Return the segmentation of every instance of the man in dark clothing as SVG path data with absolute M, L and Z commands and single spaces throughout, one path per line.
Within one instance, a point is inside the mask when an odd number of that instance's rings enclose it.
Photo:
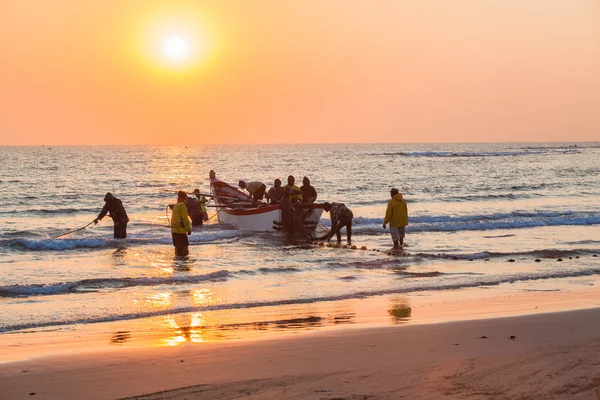
M 281 185 L 281 180 L 279 179 L 275 179 L 274 184 L 274 186 L 270 188 L 267 194 L 267 198 L 271 204 L 277 204 L 281 203 L 282 197 L 284 193 L 284 189 Z
M 188 214 L 191 219 L 192 226 L 201 226 L 203 223 L 203 213 L 200 207 L 198 200 L 194 197 L 188 196 L 187 201 Z
M 295 210 L 291 202 L 290 197 L 291 189 L 287 188 L 283 188 L 283 192 L 281 198 L 280 197 L 281 216 L 282 227 L 284 232 L 285 238 L 285 243 L 287 244 L 291 243 L 291 240 L 293 232 L 293 215 Z
M 126 239 L 126 229 L 129 219 L 123 205 L 121 200 L 115 197 L 111 193 L 107 193 L 104 198 L 105 204 L 102 210 L 94 221 L 96 225 L 108 213 L 113 220 L 114 226 L 114 239 Z
M 317 195 L 317 193 L 315 189 L 310 185 L 310 181 L 308 177 L 305 176 L 303 179 L 303 185 L 300 189 L 302 193 L 302 203 L 307 204 L 312 204 L 316 201 Z
M 347 232 L 347 240 L 348 244 L 351 244 L 353 212 L 344 205 L 345 204 L 332 202 L 331 204 L 326 202 L 323 205 L 325 211 L 331 213 L 331 231 L 328 239 L 330 240 L 333 236 L 335 234 L 337 238 L 337 242 L 341 244 L 341 230 L 345 225 Z

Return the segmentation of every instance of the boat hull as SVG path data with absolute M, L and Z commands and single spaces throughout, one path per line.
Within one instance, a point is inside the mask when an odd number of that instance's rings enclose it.
M 219 222 L 233 224 L 240 230 L 257 231 L 277 231 L 276 227 L 281 224 L 281 211 L 278 205 L 244 210 L 232 209 L 225 207 L 219 211 L 217 217 Z M 323 208 L 315 208 L 304 220 L 307 224 L 317 225 L 323 212 Z

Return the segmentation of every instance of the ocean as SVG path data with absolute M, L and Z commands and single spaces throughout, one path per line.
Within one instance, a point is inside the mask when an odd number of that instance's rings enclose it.
M 593 285 L 600 271 L 600 143 L 533 143 L 525 144 L 357 144 L 153 147 L 0 147 L 0 333 L 62 331 L 97 323 L 147 319 L 159 327 L 219 326 L 223 330 L 258 329 L 262 326 L 315 326 L 327 318 L 340 323 L 352 317 L 347 313 L 324 316 L 309 307 L 300 313 L 262 316 L 260 311 L 327 303 L 333 306 L 341 300 L 424 293 L 430 296 L 451 291 L 497 287 L 521 291 L 551 290 L 560 291 Z M 368 250 L 337 249 L 310 244 L 284 246 L 280 234 L 238 231 L 235 226 L 218 224 L 214 217 L 190 236 L 190 256 L 184 259 L 175 258 L 165 206 L 176 201 L 177 190 L 209 192 L 208 174 L 211 169 L 224 181 L 236 185 L 239 179 L 260 180 L 270 187 L 274 179 L 294 175 L 299 183 L 307 175 L 318 192 L 318 202 L 342 202 L 354 212 L 353 243 Z M 388 254 L 392 245 L 389 231 L 381 227 L 391 187 L 400 189 L 408 203 L 409 219 L 404 254 Z M 58 239 L 51 238 L 90 223 L 101 210 L 106 191 L 121 199 L 129 215 L 128 239 L 112 240 L 112 221 L 107 217 L 97 225 Z M 328 213 L 321 220 L 328 226 Z

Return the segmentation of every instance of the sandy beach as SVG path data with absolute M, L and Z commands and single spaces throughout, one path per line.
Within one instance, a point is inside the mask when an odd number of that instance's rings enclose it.
M 29 346 L 30 358 L 0 364 L 0 399 L 42 398 L 47 399 L 115 399 L 119 398 L 160 399 L 426 399 L 434 398 L 531 399 L 599 399 L 600 392 L 600 308 L 558 312 L 546 312 L 561 309 L 558 305 L 579 306 L 597 304 L 597 291 L 593 288 L 586 292 L 566 294 L 554 292 L 495 297 L 495 303 L 502 307 L 482 306 L 492 298 L 471 299 L 462 295 L 463 301 L 443 301 L 423 307 L 413 302 L 416 314 L 430 315 L 419 323 L 382 327 L 365 325 L 319 330 L 306 334 L 274 335 L 247 340 L 210 341 L 196 346 L 161 347 L 143 346 L 126 349 L 106 346 L 99 348 L 86 338 L 69 342 L 75 351 L 34 357 L 36 347 L 43 354 L 41 345 Z M 475 306 L 479 302 L 479 311 L 473 314 L 481 319 L 439 323 L 441 314 L 446 314 L 446 320 L 464 318 L 457 310 Z M 544 313 L 507 317 L 501 315 L 519 314 L 534 308 L 537 303 Z M 486 318 L 483 309 L 498 318 Z M 27 333 L 15 335 L 24 339 Z

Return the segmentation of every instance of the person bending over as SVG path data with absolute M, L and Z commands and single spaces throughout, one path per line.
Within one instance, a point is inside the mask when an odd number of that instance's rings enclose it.
M 261 201 L 265 194 L 266 189 L 266 185 L 261 182 L 255 181 L 250 182 L 246 182 L 243 180 L 239 180 L 239 187 L 247 190 L 250 195 L 256 201 Z
M 336 235 L 338 243 L 341 243 L 341 229 L 346 226 L 347 239 L 347 243 L 351 244 L 353 212 L 342 203 L 338 203 L 332 202 L 331 204 L 326 201 L 323 205 L 325 211 L 330 212 L 331 224 L 331 231 L 328 237 L 330 241 L 334 234 Z
M 109 192 L 104 196 L 105 205 L 94 221 L 96 225 L 108 212 L 114 223 L 114 239 L 126 239 L 126 230 L 129 219 L 121 200 L 113 196 L 113 194 Z

